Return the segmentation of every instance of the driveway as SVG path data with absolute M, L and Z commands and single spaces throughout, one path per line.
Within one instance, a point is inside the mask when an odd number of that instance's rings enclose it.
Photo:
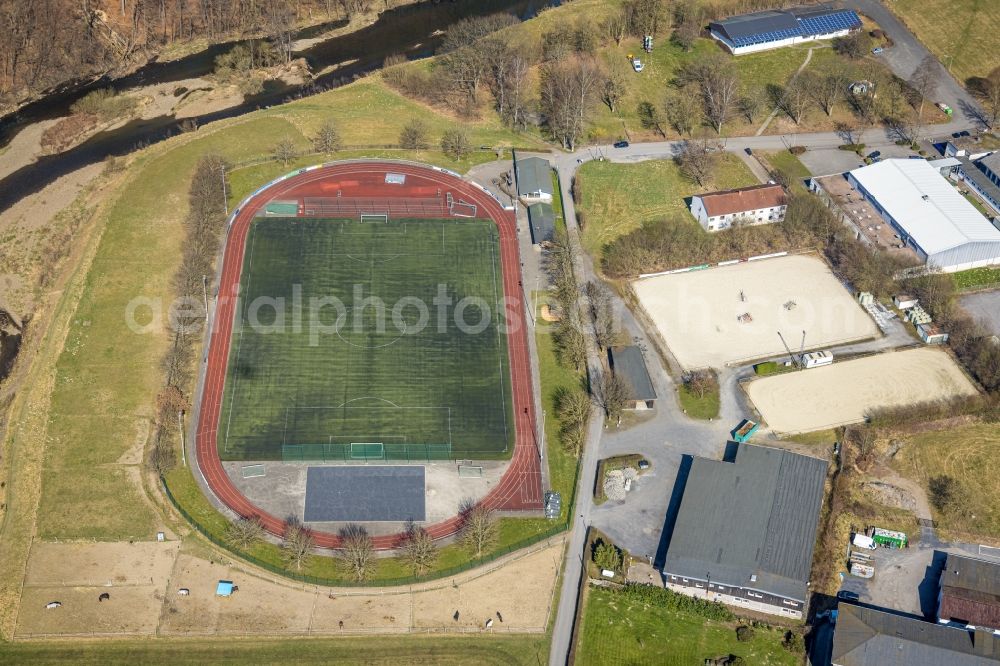
M 960 300 L 961 306 L 965 309 L 977 320 L 983 322 L 994 335 L 1000 335 L 1000 289 L 981 292 L 964 296 Z

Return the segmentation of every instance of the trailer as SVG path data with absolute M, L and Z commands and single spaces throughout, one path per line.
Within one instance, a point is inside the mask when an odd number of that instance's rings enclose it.
M 879 546 L 895 549 L 899 549 L 908 547 L 908 538 L 906 534 L 902 532 L 873 527 L 871 535 L 872 540 Z
M 759 427 L 759 423 L 745 418 L 736 429 L 732 433 L 733 440 L 739 443 L 744 443 L 749 440 Z
M 828 351 L 818 351 L 802 354 L 801 359 L 801 364 L 805 369 L 818 367 L 832 364 L 833 360 L 833 353 Z

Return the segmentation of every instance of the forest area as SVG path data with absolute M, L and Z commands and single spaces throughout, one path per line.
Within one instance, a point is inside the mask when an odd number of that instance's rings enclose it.
M 0 0 L 0 107 L 13 104 L 66 83 L 108 73 L 123 73 L 143 64 L 169 46 L 198 39 L 214 42 L 226 39 L 266 38 L 275 43 L 287 45 L 296 26 L 335 20 L 348 20 L 360 14 L 383 10 L 402 3 L 396 0 Z

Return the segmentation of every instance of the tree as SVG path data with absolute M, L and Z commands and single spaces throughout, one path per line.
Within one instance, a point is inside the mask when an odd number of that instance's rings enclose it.
M 960 490 L 958 482 L 955 478 L 948 475 L 938 475 L 930 478 L 928 482 L 929 494 L 929 499 L 932 505 L 939 511 L 944 512 L 950 510 L 956 505 Z
M 699 141 L 691 140 L 682 141 L 678 150 L 676 161 L 682 174 L 700 186 L 705 186 L 713 177 L 718 164 L 718 155 L 711 150 L 707 138 Z
M 704 101 L 706 116 L 719 134 L 730 117 L 737 99 L 739 90 L 739 80 L 735 70 L 730 62 L 720 55 L 705 60 L 697 70 L 699 76 L 698 80 Z
M 807 84 L 799 77 L 793 77 L 784 88 L 780 89 L 777 99 L 778 105 L 789 117 L 796 125 L 800 124 L 807 109 L 811 101 L 811 92 Z
M 665 115 L 668 123 L 680 135 L 691 135 L 694 130 L 701 122 L 703 117 L 697 96 L 697 92 L 685 87 L 686 88 L 668 90 L 664 104 Z
M 225 540 L 230 544 L 240 550 L 247 551 L 264 537 L 264 530 L 262 522 L 258 516 L 252 516 L 250 517 L 241 517 L 232 522 L 227 525 L 225 533 Z
M 590 310 L 594 328 L 595 343 L 602 349 L 607 348 L 613 344 L 617 334 L 617 329 L 610 292 L 604 284 L 589 280 L 585 286 L 585 292 L 590 305 Z
M 560 360 L 575 370 L 580 371 L 586 362 L 587 357 L 586 338 L 573 318 L 563 319 L 554 335 L 557 354 Z
M 674 23 L 675 27 L 672 36 L 673 41 L 683 48 L 687 53 L 691 51 L 701 31 L 704 20 L 704 10 L 698 0 L 685 0 L 676 4 L 674 10 Z
M 294 142 L 288 137 L 284 137 L 275 144 L 272 150 L 272 154 L 274 158 L 285 166 L 297 156 L 297 151 Z
M 614 12 L 605 20 L 604 27 L 604 32 L 610 39 L 614 40 L 616 45 L 620 44 L 626 33 L 629 25 L 629 20 L 628 11 L 626 7 Z
M 650 129 L 654 130 L 661 136 L 666 136 L 663 126 L 664 122 L 664 116 L 655 105 L 648 101 L 644 101 L 639 103 L 637 111 L 641 126 L 645 129 Z
M 287 0 L 265 0 L 262 4 L 264 29 L 270 41 L 285 63 L 290 62 L 291 56 L 295 18 L 295 12 Z
M 490 38 L 484 46 L 488 54 L 489 70 L 490 75 L 488 83 L 495 102 L 495 108 L 502 121 L 515 128 L 523 128 L 526 123 L 527 80 L 531 65 L 528 59 L 518 49 L 499 39 Z
M 939 66 L 937 61 L 933 55 L 927 54 L 920 62 L 909 80 L 909 84 L 918 99 L 916 107 L 918 117 L 922 117 L 923 107 L 927 98 L 935 92 L 937 85 L 939 70 Z
M 467 156 L 472 150 L 471 142 L 466 131 L 460 128 L 454 128 L 446 130 L 441 139 L 441 148 L 444 153 L 453 159 L 460 160 Z
M 402 548 L 402 557 L 410 566 L 415 575 L 421 575 L 427 572 L 433 565 L 438 555 L 437 547 L 427 530 L 409 520 L 406 527 Z
M 319 129 L 313 140 L 314 149 L 318 152 L 328 154 L 338 151 L 341 147 L 341 138 L 336 123 L 331 120 L 327 120 Z
M 460 536 L 461 540 L 474 557 L 479 558 L 495 543 L 498 537 L 499 527 L 497 517 L 494 510 L 482 504 L 467 501 L 461 510 L 461 518 L 462 524 Z
M 422 150 L 428 147 L 427 131 L 427 126 L 423 120 L 416 118 L 407 123 L 403 128 L 400 135 L 400 146 L 405 149 L 412 150 Z
M 838 53 L 852 59 L 860 59 L 866 56 L 871 49 L 872 41 L 871 37 L 864 30 L 859 30 L 848 35 L 834 40 L 833 45 L 834 50 Z
M 556 414 L 561 424 L 576 426 L 586 425 L 589 421 L 592 411 L 592 402 L 590 397 L 584 390 L 578 389 L 565 388 L 556 392 L 555 399 Z
M 629 30 L 634 36 L 643 37 L 647 35 L 654 36 L 663 28 L 668 19 L 663 0 L 630 0 L 625 6 L 625 11 L 628 18 Z
M 576 56 L 546 64 L 542 70 L 541 100 L 546 123 L 551 134 L 568 150 L 574 150 L 577 142 L 584 130 L 603 78 L 599 68 L 593 58 L 582 56 Z
M 855 122 L 836 121 L 835 126 L 835 132 L 841 138 L 845 144 L 852 145 L 859 145 L 862 141 L 865 127 Z
M 843 99 L 850 81 L 847 73 L 844 68 L 838 66 L 830 69 L 823 74 L 807 76 L 805 80 L 808 88 L 820 107 L 827 116 L 832 116 L 836 104 Z
M 764 101 L 759 88 L 753 87 L 744 92 L 737 101 L 737 106 L 740 112 L 748 123 L 753 123 L 764 105 Z
M 364 527 L 353 523 L 347 525 L 339 531 L 341 543 L 337 551 L 337 556 L 342 566 L 354 580 L 361 581 L 370 578 L 374 572 L 376 560 L 373 540 Z
M 602 569 L 613 571 L 619 570 L 622 565 L 622 555 L 618 548 L 602 539 L 597 541 L 595 544 L 592 558 L 595 564 Z
M 311 550 L 313 546 L 313 539 L 311 531 L 295 519 L 291 519 L 286 522 L 283 542 L 281 547 L 283 559 L 288 566 L 293 566 L 299 571 L 306 565 L 311 557 Z
M 690 392 L 697 395 L 699 399 L 704 399 L 707 394 L 718 392 L 719 389 L 718 380 L 714 372 L 710 370 L 698 370 L 687 374 L 684 379 L 684 385 Z
M 601 376 L 600 382 L 599 399 L 608 419 L 616 422 L 621 416 L 625 408 L 634 394 L 634 390 L 626 378 L 614 372 L 606 371 Z
M 991 128 L 996 128 L 1000 119 L 1000 67 L 995 67 L 988 76 L 980 80 L 976 91 L 985 108 L 986 114 L 985 120 Z
M 613 60 L 609 66 L 601 90 L 601 98 L 603 103 L 607 105 L 612 113 L 615 113 L 619 102 L 625 94 L 627 90 L 627 74 L 624 63 L 620 60 Z

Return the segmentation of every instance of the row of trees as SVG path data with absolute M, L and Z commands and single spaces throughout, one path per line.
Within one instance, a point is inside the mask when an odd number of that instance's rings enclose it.
M 206 155 L 198 163 L 192 180 L 188 198 L 189 211 L 185 220 L 185 233 L 181 261 L 173 279 L 173 288 L 182 306 L 173 309 L 171 315 L 172 341 L 161 364 L 164 375 L 164 384 L 156 399 L 156 413 L 149 457 L 150 468 L 162 475 L 176 463 L 175 441 L 183 427 L 182 414 L 190 406 L 186 393 L 193 380 L 193 357 L 206 316 L 202 303 L 207 276 L 214 274 L 213 267 L 220 236 L 226 220 L 224 181 L 226 162 L 218 155 Z
M 378 562 L 373 539 L 364 527 L 349 523 L 338 532 L 342 543 L 335 553 L 341 572 L 347 578 L 358 581 L 370 580 L 375 574 Z M 466 502 L 460 513 L 462 524 L 459 538 L 471 557 L 480 559 L 495 545 L 499 536 L 499 522 L 495 511 L 481 504 Z M 415 575 L 423 575 L 432 569 L 438 558 L 438 547 L 427 530 L 411 521 L 407 524 L 398 544 L 399 556 Z M 298 571 L 308 567 L 313 556 L 314 538 L 311 530 L 296 519 L 286 521 L 280 548 L 285 565 Z M 265 539 L 265 530 L 259 516 L 237 518 L 226 527 L 225 539 L 231 546 L 243 552 L 249 552 Z
M 41 91 L 61 83 L 113 70 L 144 59 L 165 44 L 201 37 L 214 41 L 223 37 L 265 38 L 285 60 L 288 56 L 294 26 L 303 21 L 325 17 L 347 17 L 387 6 L 383 1 L 368 0 L 123 0 L 112 2 L 93 0 L 32 0 L 28 2 L 0 2 L 0 94 Z

